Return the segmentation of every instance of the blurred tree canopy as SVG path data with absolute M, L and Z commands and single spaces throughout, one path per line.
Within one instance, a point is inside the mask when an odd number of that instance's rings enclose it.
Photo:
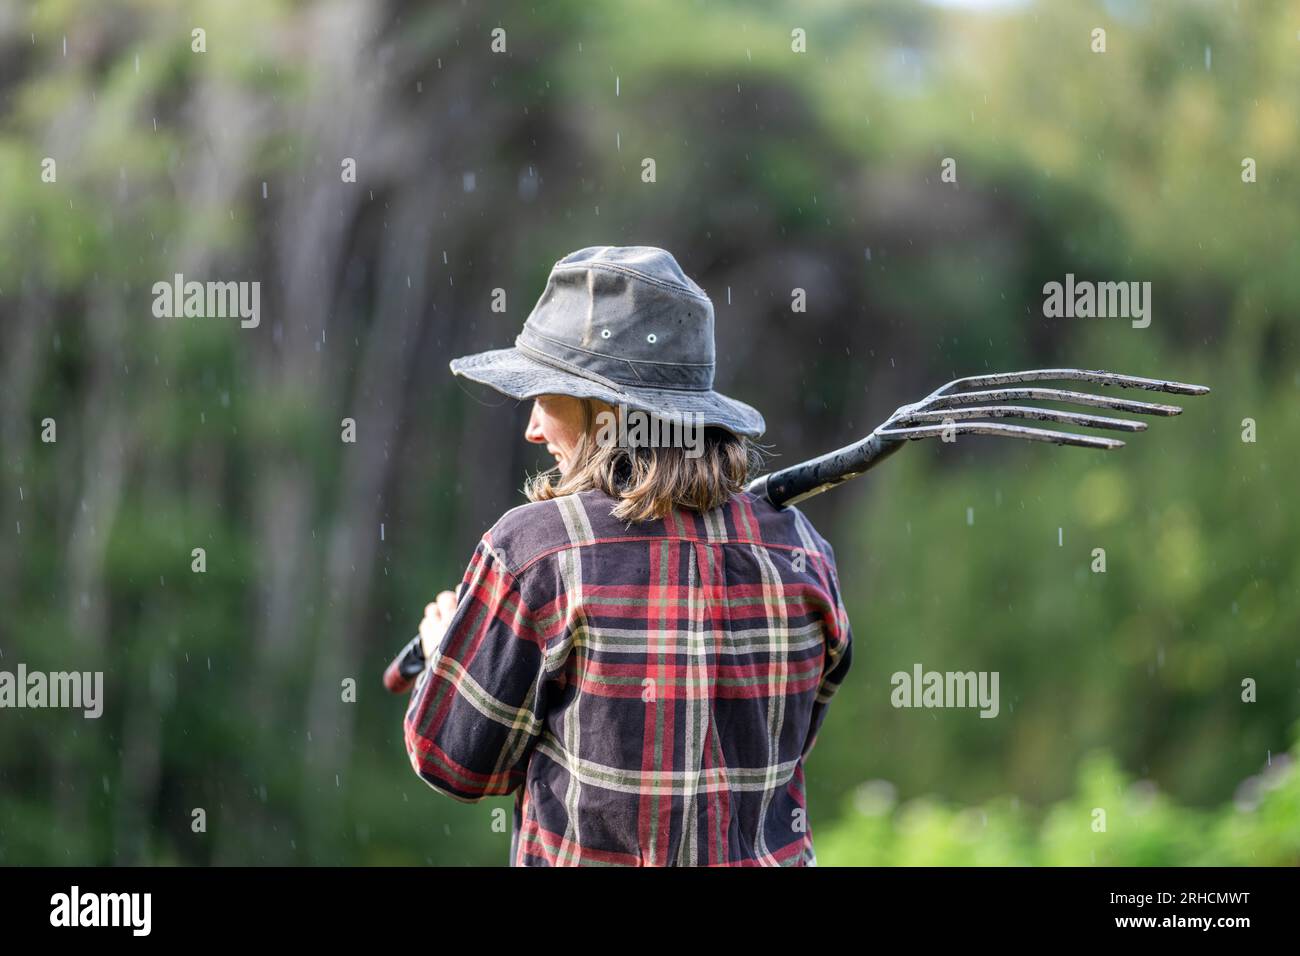
M 975 10 L 900 0 L 795 4 L 634 0 L 620 5 L 373 2 L 39 0 L 0 11 L 0 668 L 103 670 L 107 700 L 99 721 L 72 711 L 0 711 L 0 863 L 505 863 L 510 835 L 491 825 L 496 801 L 467 807 L 434 794 L 410 772 L 400 738 L 403 702 L 382 694 L 377 678 L 436 592 L 458 579 L 478 536 L 509 506 L 536 458 L 519 437 L 528 410 L 450 380 L 450 357 L 511 342 L 557 258 L 589 244 L 651 244 L 669 248 L 716 304 L 720 388 L 763 408 L 779 465 L 845 443 L 950 377 L 1024 367 L 1099 367 L 1210 384 L 1214 394 L 1110 456 L 985 440 L 907 449 L 878 472 L 805 506 L 835 548 L 855 635 L 855 662 L 808 765 L 812 821 L 830 862 L 1296 862 L 1294 840 L 1263 860 L 1225 838 L 1219 855 L 1172 837 L 1147 854 L 1141 836 L 1175 826 L 1157 813 L 1114 837 L 1132 851 L 1092 852 L 1089 809 L 1135 782 L 1192 831 L 1212 819 L 1230 835 L 1298 830 L 1293 774 L 1269 804 L 1242 800 L 1242 788 L 1294 745 L 1300 672 L 1300 510 L 1288 461 L 1300 445 L 1298 113 L 1300 4 L 1022 3 Z M 1001 673 L 1002 714 L 893 709 L 889 675 L 913 666 Z M 1043 317 L 1043 285 L 1065 277 L 1153 283 L 1153 323 Z M 262 322 L 154 317 L 152 285 L 176 276 L 261 282 Z M 888 811 L 862 811 L 861 784 L 880 780 L 934 838 L 893 854 Z M 985 811 L 973 852 L 954 850 L 930 808 L 956 803 Z M 1107 551 L 1107 573 L 1090 571 L 1094 548 Z M 808 311 L 791 311 L 793 289 L 807 290 Z

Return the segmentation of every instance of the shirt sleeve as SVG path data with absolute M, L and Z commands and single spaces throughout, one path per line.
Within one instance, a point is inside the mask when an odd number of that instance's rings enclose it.
M 812 750 L 828 709 L 829 703 L 841 685 L 851 666 L 852 652 L 852 632 L 846 609 L 843 603 L 833 553 L 828 543 L 822 541 L 820 545 L 825 556 L 828 597 L 828 610 L 824 620 L 825 638 L 826 642 L 822 675 L 813 704 L 810 726 L 802 753 L 805 759 Z
M 478 545 L 464 577 L 460 599 L 439 647 L 415 686 L 404 722 L 405 743 L 414 771 L 434 789 L 465 803 L 512 792 L 523 783 L 529 757 L 541 732 L 547 705 L 545 666 L 546 641 L 513 573 L 502 563 L 486 537 Z

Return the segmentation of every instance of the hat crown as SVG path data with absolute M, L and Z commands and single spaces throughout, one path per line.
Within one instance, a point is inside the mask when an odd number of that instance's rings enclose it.
M 517 344 L 556 360 L 599 374 L 623 385 L 708 391 L 713 386 L 715 363 L 713 304 L 703 289 L 685 274 L 673 256 L 662 248 L 643 246 L 590 246 L 574 252 L 555 262 L 544 290 L 525 323 Z

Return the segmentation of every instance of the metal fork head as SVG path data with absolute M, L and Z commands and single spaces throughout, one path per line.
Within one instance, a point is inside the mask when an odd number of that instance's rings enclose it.
M 1055 382 L 1080 382 L 1185 395 L 1203 395 L 1211 391 L 1207 386 L 1133 376 L 1099 370 L 1039 369 L 960 378 L 949 382 L 919 402 L 899 408 L 875 433 L 882 438 L 900 441 L 964 434 L 982 434 L 1102 449 L 1122 448 L 1124 441 L 1059 430 L 983 421 L 987 418 L 1018 418 L 1057 422 L 1085 427 L 1135 432 L 1147 428 L 1144 422 L 1049 408 L 1003 403 L 1014 401 L 1046 401 L 1110 409 L 1135 414 L 1170 416 L 1180 414 L 1182 407 L 1055 388 L 1023 387 L 1024 383 Z

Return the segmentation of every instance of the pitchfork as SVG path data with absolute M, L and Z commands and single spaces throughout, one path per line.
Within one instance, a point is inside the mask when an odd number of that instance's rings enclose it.
M 1048 401 L 1143 415 L 1170 416 L 1181 414 L 1180 406 L 1120 398 L 1055 388 L 1025 387 L 1025 383 L 1072 381 L 1182 395 L 1204 395 L 1211 390 L 1206 386 L 1138 377 L 1097 370 L 1043 369 L 960 378 L 948 383 L 918 402 L 901 407 L 864 439 L 821 456 L 756 478 L 745 490 L 780 508 L 798 503 L 864 473 L 911 441 L 938 437 L 953 441 L 960 434 L 981 434 L 1106 450 L 1123 447 L 1121 440 L 1052 429 L 990 421 L 984 419 L 1026 419 L 1133 433 L 1147 429 L 1147 422 L 1010 403 L 1026 401 Z M 384 676 L 385 685 L 396 694 L 408 690 L 425 665 L 418 636 L 392 661 Z

